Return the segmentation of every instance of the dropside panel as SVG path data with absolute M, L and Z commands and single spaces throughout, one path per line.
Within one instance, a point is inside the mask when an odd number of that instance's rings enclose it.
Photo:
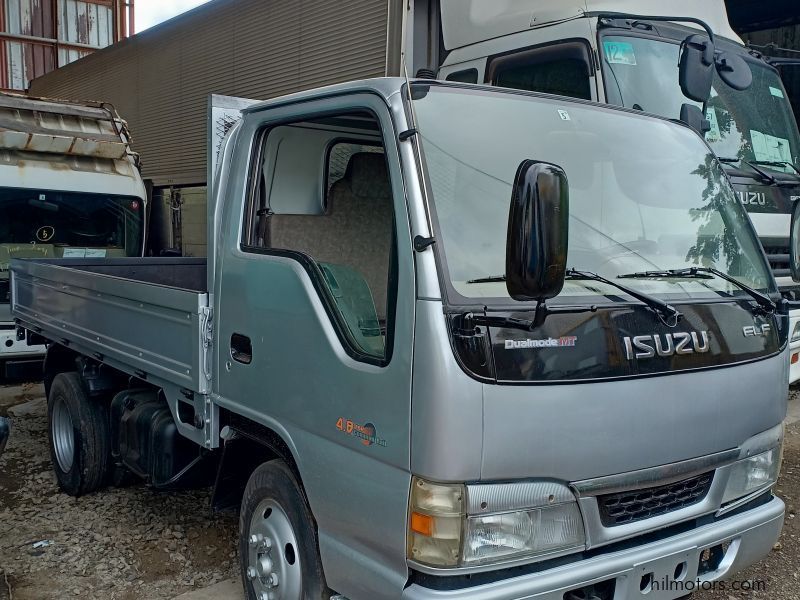
M 82 354 L 94 357 L 141 378 L 169 383 L 195 392 L 206 393 L 209 388 L 206 364 L 205 325 L 208 296 L 206 292 L 125 278 L 126 272 L 143 261 L 137 259 L 98 262 L 93 268 L 92 261 L 67 259 L 48 261 L 12 261 L 12 315 L 26 327 L 53 341 L 64 344 Z M 93 273 L 80 268 L 104 269 L 105 273 Z M 167 265 L 161 264 L 162 269 L 170 270 Z M 182 277 L 174 274 L 173 279 L 178 280 Z

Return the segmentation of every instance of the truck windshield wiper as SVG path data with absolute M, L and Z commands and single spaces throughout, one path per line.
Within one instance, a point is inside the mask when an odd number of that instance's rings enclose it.
M 778 187 L 787 185 L 787 183 L 779 181 L 772 175 L 758 166 L 779 167 L 789 167 L 800 176 L 800 169 L 792 163 L 787 161 L 778 161 L 748 160 L 741 158 L 732 158 L 720 157 L 719 161 L 726 164 L 744 163 L 748 166 L 760 176 L 763 181 L 769 185 L 778 186 Z
M 787 161 L 773 161 L 753 160 L 752 163 L 756 165 L 764 166 L 779 167 L 784 167 L 788 166 L 790 168 L 798 174 L 800 174 L 800 169 L 794 163 Z
M 627 286 L 603 277 L 594 273 L 581 271 L 574 269 L 566 270 L 565 280 L 586 280 L 604 283 L 621 291 L 635 298 L 653 310 L 666 325 L 674 327 L 683 315 L 673 306 L 654 297 L 632 289 Z M 504 317 L 484 317 L 475 315 L 476 321 L 481 319 L 483 325 L 500 326 L 506 326 L 514 328 L 527 329 L 534 327 L 540 318 L 536 319 L 532 322 L 516 319 L 511 319 Z M 507 278 L 503 275 L 499 275 L 470 280 L 465 283 L 470 284 L 505 282 Z M 548 312 L 560 312 L 560 311 L 547 308 Z M 590 307 L 587 311 L 596 311 L 596 307 Z M 573 309 L 568 312 L 582 312 L 577 309 Z M 491 323 L 485 322 L 489 320 L 493 321 Z
M 505 275 L 498 275 L 496 276 L 492 276 L 470 280 L 465 283 L 467 284 L 496 283 L 505 282 L 507 279 Z
M 682 314 L 673 306 L 657 298 L 630 288 L 624 285 L 606 278 L 594 273 L 581 271 L 574 269 L 569 269 L 566 273 L 566 280 L 587 280 L 599 282 L 613 287 L 638 300 L 652 309 L 663 323 L 669 327 L 675 327 L 682 317 Z
M 708 267 L 689 267 L 689 268 L 658 271 L 649 271 L 620 275 L 619 278 L 626 279 L 647 279 L 670 278 L 708 278 L 708 276 L 715 276 L 736 286 L 752 297 L 765 311 L 774 312 L 777 308 L 776 303 L 766 295 L 744 284 L 732 277 L 716 269 Z
M 774 186 L 780 185 L 776 178 L 757 166 L 751 162 L 742 158 L 719 158 L 719 161 L 726 164 L 742 163 L 750 167 L 762 180 L 766 184 Z

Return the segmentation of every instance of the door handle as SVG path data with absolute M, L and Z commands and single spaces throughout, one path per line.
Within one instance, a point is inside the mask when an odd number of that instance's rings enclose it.
M 250 364 L 253 358 L 251 338 L 241 334 L 235 333 L 231 335 L 230 349 L 230 353 L 233 360 L 242 364 Z

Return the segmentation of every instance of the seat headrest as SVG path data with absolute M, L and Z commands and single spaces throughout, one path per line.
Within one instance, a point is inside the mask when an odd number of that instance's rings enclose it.
M 390 181 L 385 157 L 383 153 L 362 152 L 353 154 L 349 161 L 345 177 L 350 185 L 352 193 L 358 197 L 387 198 L 391 197 Z

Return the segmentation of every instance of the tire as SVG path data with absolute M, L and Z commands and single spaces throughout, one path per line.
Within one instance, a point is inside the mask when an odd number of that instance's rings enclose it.
M 88 397 L 76 372 L 59 373 L 53 380 L 48 399 L 48 426 L 51 460 L 59 485 L 64 492 L 75 497 L 97 491 L 107 480 L 110 464 L 110 438 L 108 413 L 105 405 Z
M 327 600 L 332 594 L 327 587 L 319 554 L 315 523 L 302 491 L 293 473 L 283 461 L 274 460 L 261 465 L 252 473 L 244 492 L 240 517 L 240 536 L 239 543 L 240 567 L 245 596 L 249 600 L 261 600 L 265 598 L 280 600 Z M 271 587 L 271 574 L 278 575 L 277 586 Z

